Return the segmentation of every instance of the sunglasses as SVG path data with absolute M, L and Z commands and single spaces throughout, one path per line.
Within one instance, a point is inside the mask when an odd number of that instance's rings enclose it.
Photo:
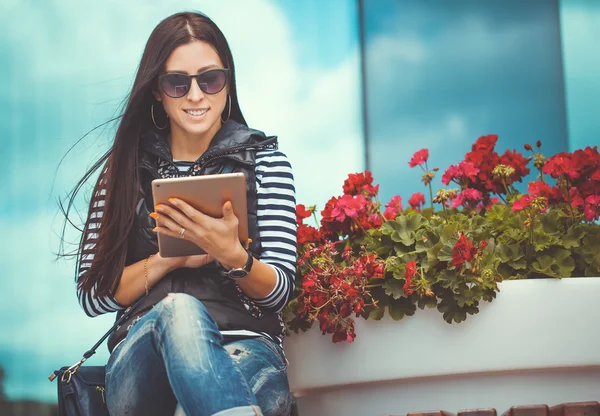
M 185 96 L 190 90 L 192 79 L 195 78 L 201 90 L 207 94 L 217 94 L 226 86 L 229 75 L 229 68 L 220 68 L 211 70 L 195 75 L 191 75 L 176 73 L 170 73 L 164 74 L 158 77 L 160 89 L 167 95 L 172 98 L 180 98 Z

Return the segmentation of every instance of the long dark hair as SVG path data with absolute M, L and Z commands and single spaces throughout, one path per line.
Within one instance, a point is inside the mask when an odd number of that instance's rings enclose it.
M 126 260 L 128 238 L 131 231 L 139 195 L 140 184 L 137 170 L 138 162 L 140 137 L 143 132 L 155 127 L 151 115 L 151 105 L 154 105 L 155 117 L 162 121 L 166 119 L 162 105 L 158 105 L 152 93 L 157 85 L 157 79 L 172 51 L 182 45 L 198 40 L 207 42 L 215 48 L 224 66 L 230 69 L 229 88 L 231 111 L 230 118 L 242 124 L 247 125 L 238 103 L 233 57 L 226 39 L 221 31 L 211 19 L 199 12 L 183 12 L 169 16 L 158 24 L 149 37 L 142 56 L 132 88 L 126 99 L 121 115 L 115 119 L 119 121 L 113 145 L 85 174 L 68 195 L 66 206 L 61 205 L 67 221 L 70 210 L 73 206 L 76 196 L 86 182 L 99 168 L 104 166 L 96 184 L 97 190 L 101 181 L 106 194 L 101 225 L 95 244 L 95 253 L 90 270 L 80 277 L 76 275 L 78 286 L 88 293 L 95 287 L 95 296 L 104 296 L 113 293 L 118 285 Z M 86 235 L 88 231 L 87 225 L 83 231 L 76 255 L 78 269 L 83 254 Z M 227 118 L 228 109 L 227 105 L 223 117 Z M 90 210 L 94 201 L 93 196 L 90 200 Z

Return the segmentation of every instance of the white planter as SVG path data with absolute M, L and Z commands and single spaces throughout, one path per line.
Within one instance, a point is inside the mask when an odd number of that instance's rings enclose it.
M 408 412 L 442 409 L 454 412 L 468 408 L 494 407 L 501 412 L 516 404 L 556 404 L 572 401 L 599 400 L 600 393 L 600 278 L 571 278 L 562 280 L 544 279 L 501 282 L 497 298 L 491 303 L 481 304 L 479 313 L 458 324 L 447 324 L 437 310 L 417 310 L 414 316 L 396 322 L 387 317 L 379 321 L 356 320 L 356 341 L 352 344 L 333 344 L 330 336 L 323 336 L 316 326 L 305 334 L 293 334 L 286 340 L 285 349 L 290 363 L 289 374 L 291 388 L 298 398 L 300 414 L 315 416 L 404 414 Z

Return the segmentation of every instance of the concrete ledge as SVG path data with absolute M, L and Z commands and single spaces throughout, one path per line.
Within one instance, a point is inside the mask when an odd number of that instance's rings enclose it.
M 540 403 L 556 404 L 560 402 L 594 400 L 599 397 L 581 397 L 574 395 L 584 387 L 575 382 L 580 372 L 584 380 L 596 379 L 596 393 L 600 390 L 600 278 L 571 278 L 562 280 L 542 279 L 501 282 L 499 295 L 492 303 L 480 305 L 480 313 L 459 324 L 446 324 L 437 310 L 417 310 L 414 316 L 396 322 L 388 317 L 380 321 L 356 320 L 357 338 L 353 344 L 332 344 L 330 336 L 322 336 L 316 327 L 303 334 L 293 334 L 286 339 L 285 349 L 290 363 L 289 375 L 291 388 L 299 398 L 301 414 L 311 400 L 322 403 L 322 411 L 333 398 L 349 400 L 348 391 L 354 397 L 371 402 L 377 398 L 376 391 L 389 391 L 391 398 L 404 396 L 400 392 L 407 389 L 418 395 L 413 386 L 422 386 L 422 393 L 429 401 L 415 401 L 400 413 L 437 409 L 432 400 L 458 383 L 484 396 L 486 391 L 500 401 L 511 387 L 518 385 L 532 394 L 543 379 L 552 378 L 568 396 L 555 401 L 557 389 L 546 388 L 547 396 L 540 396 Z M 470 404 L 465 402 L 462 406 L 504 408 L 516 404 L 535 404 L 525 398 L 506 397 L 507 402 Z M 311 407 L 311 415 L 343 413 L 321 413 L 318 407 Z M 399 414 L 398 406 L 382 412 Z M 465 391 L 458 399 L 469 397 Z

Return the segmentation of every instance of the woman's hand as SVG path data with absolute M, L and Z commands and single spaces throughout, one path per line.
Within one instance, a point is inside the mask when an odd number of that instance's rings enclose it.
M 213 218 L 200 212 L 182 200 L 170 197 L 169 202 L 174 206 L 164 205 L 155 206 L 156 213 L 151 214 L 156 221 L 157 225 L 155 232 L 177 238 L 182 238 L 182 228 L 184 239 L 194 242 L 206 252 L 210 261 L 216 259 L 224 266 L 228 268 L 235 267 L 241 267 L 246 263 L 247 255 L 239 240 L 238 229 L 239 221 L 233 212 L 231 202 L 226 202 L 223 207 L 223 218 Z M 181 267 L 200 267 L 209 262 L 202 256 L 189 256 Z M 187 264 L 200 264 L 200 266 L 191 266 Z

